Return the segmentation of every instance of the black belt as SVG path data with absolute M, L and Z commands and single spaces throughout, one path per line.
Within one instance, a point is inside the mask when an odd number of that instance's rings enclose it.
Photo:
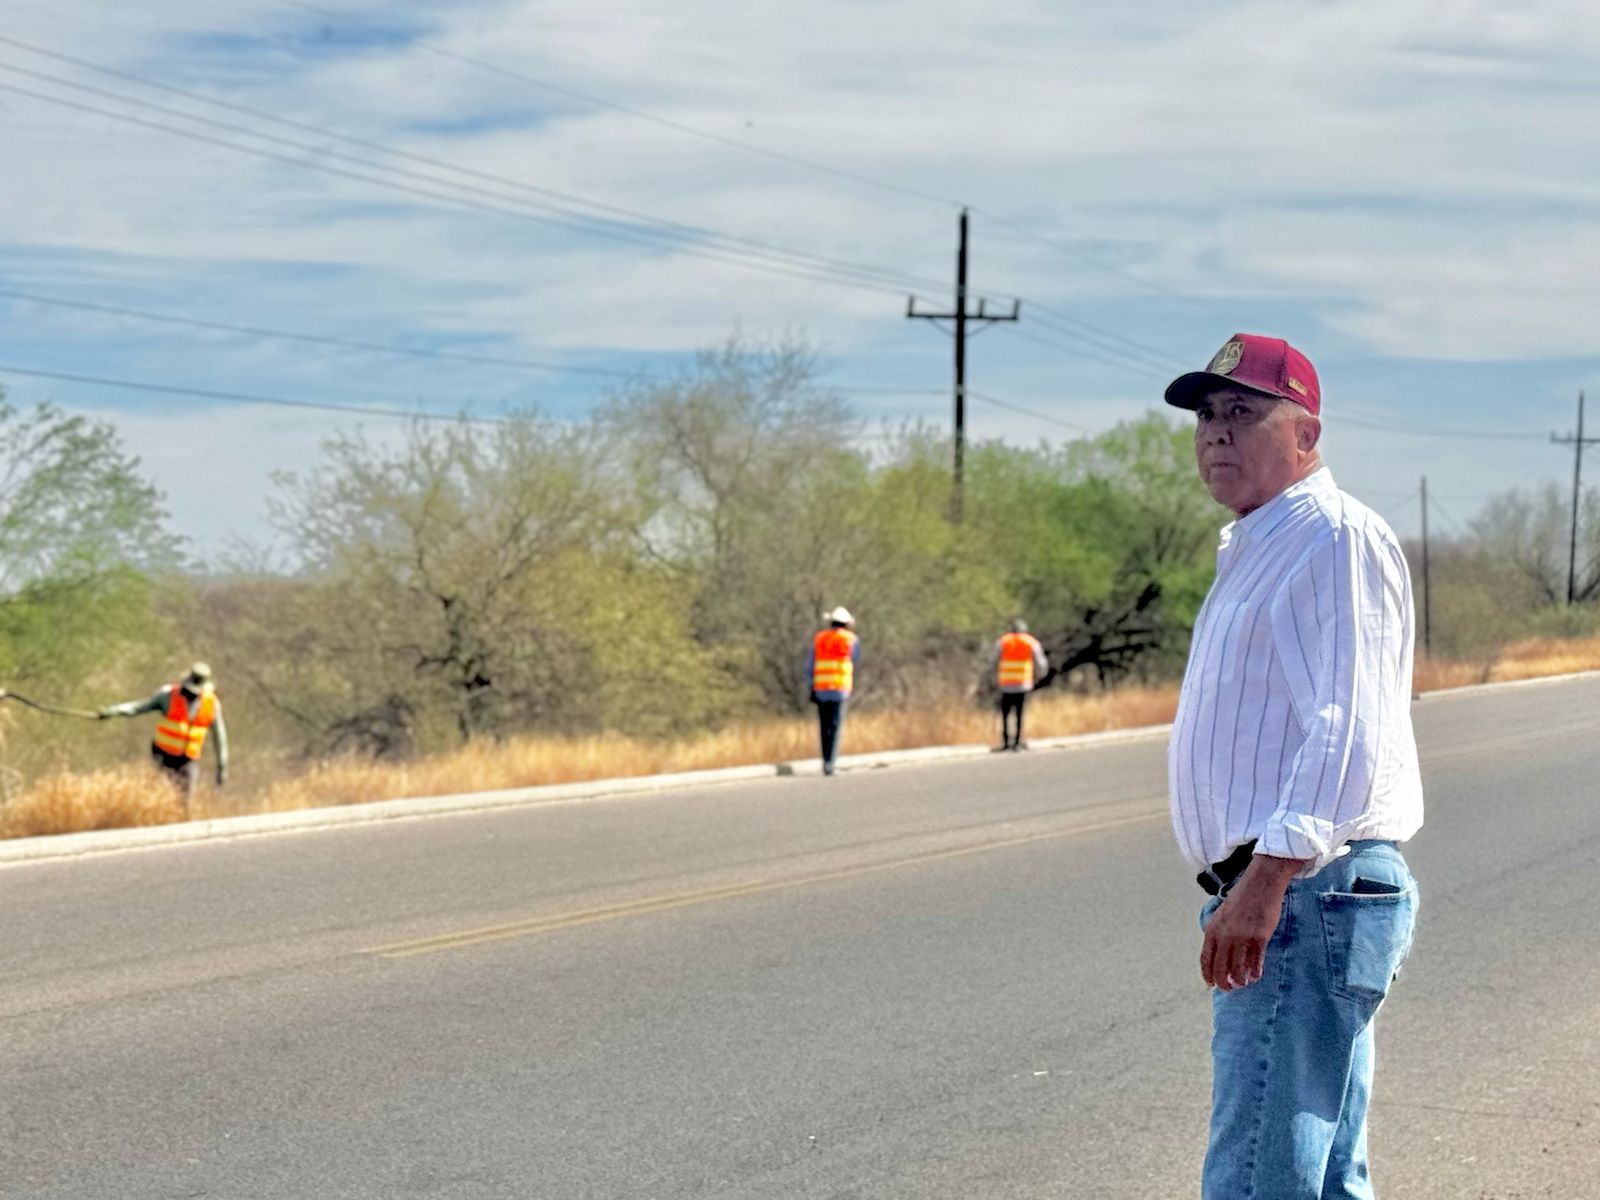
M 1224 859 L 1212 864 L 1196 876 L 1196 881 L 1207 894 L 1215 896 L 1224 894 L 1249 865 L 1254 855 L 1256 840 L 1252 840 L 1238 847 Z

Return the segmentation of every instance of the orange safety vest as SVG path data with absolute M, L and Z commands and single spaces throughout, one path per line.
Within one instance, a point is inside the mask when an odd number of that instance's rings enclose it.
M 1001 636 L 997 676 L 998 685 L 1003 689 L 1031 690 L 1034 684 L 1035 663 L 1034 656 L 1038 641 L 1029 634 L 1012 632 Z
M 168 755 L 198 760 L 201 756 L 207 733 L 217 716 L 218 702 L 214 692 L 208 691 L 199 696 L 192 712 L 179 684 L 172 687 L 168 710 L 155 731 L 154 747 Z
M 853 668 L 852 652 L 857 640 L 855 634 L 844 628 L 828 628 L 820 631 L 814 636 L 812 682 L 813 690 L 819 692 L 833 692 L 849 695 L 853 687 Z

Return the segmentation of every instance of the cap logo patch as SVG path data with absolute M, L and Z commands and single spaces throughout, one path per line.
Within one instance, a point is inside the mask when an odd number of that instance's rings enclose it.
M 1308 395 L 1307 387 L 1298 380 L 1290 376 L 1287 380 L 1288 387 L 1303 396 Z
M 1208 373 L 1222 375 L 1229 375 L 1237 368 L 1243 356 L 1244 346 L 1240 340 L 1234 338 L 1224 345 L 1213 358 L 1207 368 Z

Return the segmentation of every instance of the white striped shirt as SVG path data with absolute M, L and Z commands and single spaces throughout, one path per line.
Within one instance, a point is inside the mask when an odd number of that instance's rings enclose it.
M 1304 873 L 1316 871 L 1339 855 L 1348 841 L 1366 838 L 1406 840 L 1422 826 L 1422 790 L 1410 712 L 1415 620 L 1409 570 L 1394 534 L 1379 516 L 1338 489 L 1325 467 L 1222 530 L 1216 579 L 1197 620 L 1169 749 L 1171 815 L 1181 851 L 1197 869 L 1226 857 L 1233 848 L 1256 838 L 1256 853 L 1311 861 Z

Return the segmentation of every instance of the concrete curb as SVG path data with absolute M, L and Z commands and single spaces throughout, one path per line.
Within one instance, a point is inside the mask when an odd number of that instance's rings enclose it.
M 997 751 L 990 745 L 962 744 L 888 751 L 840 757 L 836 763 L 836 771 L 843 772 L 936 761 L 987 756 Z M 1029 750 L 1058 750 L 1090 747 L 1120 741 L 1136 740 L 1167 735 L 1172 726 L 1165 724 L 1076 735 L 1028 740 Z M 821 759 L 806 759 L 776 764 L 776 773 L 781 776 L 821 776 Z
M 947 745 L 904 750 L 840 756 L 836 761 L 836 771 L 841 773 L 889 767 L 897 765 L 973 757 L 988 753 L 989 747 L 976 745 Z M 775 765 L 775 773 L 779 776 L 821 776 L 821 758 L 781 762 Z
M 1417 700 L 1422 700 L 1495 690 L 1513 689 L 1593 678 L 1600 678 L 1600 670 L 1589 670 L 1560 675 L 1536 677 L 1519 680 L 1495 681 L 1430 691 L 1421 694 Z
M 0 867 L 126 850 L 215 841 L 510 808 L 525 808 L 753 780 L 798 776 L 821 776 L 820 758 L 788 762 L 431 797 L 410 798 L 173 824 L 34 837 L 0 841 Z M 957 745 L 840 756 L 835 765 L 839 773 L 989 755 L 989 746 Z M 1036 749 L 1063 749 L 1165 734 L 1168 726 L 1035 740 L 1029 744 Z
M 523 808 L 666 791 L 708 785 L 784 777 L 821 776 L 819 758 L 778 763 L 442 796 L 402 799 L 174 824 L 0 841 L 0 866 L 65 859 L 108 852 L 241 838 L 509 808 Z M 988 745 L 950 745 L 842 756 L 835 765 L 841 773 L 987 756 L 995 751 Z M 1167 736 L 1170 724 L 1030 740 L 1031 750 L 1067 750 Z M 1422 700 L 1599 677 L 1600 670 L 1565 675 L 1474 685 L 1423 693 Z
M 706 785 L 777 777 L 772 765 L 759 765 L 430 797 L 410 798 L 152 826 L 33 837 L 0 841 L 0 866 L 114 851 L 194 842 L 211 841 L 509 808 L 530 807 Z

